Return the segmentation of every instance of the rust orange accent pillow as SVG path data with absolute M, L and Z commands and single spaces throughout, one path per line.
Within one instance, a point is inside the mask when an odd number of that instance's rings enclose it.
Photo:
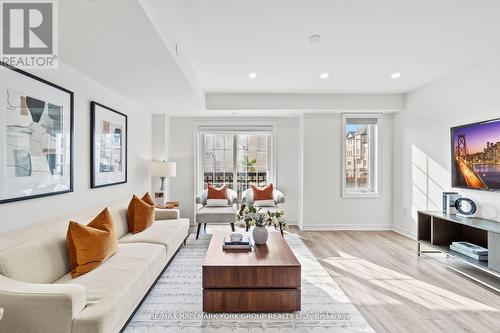
M 151 196 L 149 192 L 145 193 L 143 197 L 140 199 L 142 200 L 150 205 L 153 205 L 154 207 L 154 200 L 152 196 Z
M 87 225 L 82 225 L 74 221 L 70 221 L 68 228 L 66 239 L 72 278 L 75 278 L 88 272 L 94 269 L 111 256 L 118 251 L 118 243 L 112 218 L 107 207 Z
M 217 188 L 211 184 L 208 184 L 208 192 L 207 199 L 227 199 L 227 187 L 225 183 L 221 188 Z
M 273 185 L 272 183 L 267 185 L 263 188 L 260 188 L 254 185 L 252 185 L 253 195 L 253 201 L 266 200 L 273 200 Z
M 134 195 L 128 206 L 128 222 L 129 232 L 135 234 L 140 232 L 148 228 L 153 224 L 154 220 L 154 205 L 148 203 L 143 199 L 147 199 L 146 195 L 142 200 L 135 195 Z

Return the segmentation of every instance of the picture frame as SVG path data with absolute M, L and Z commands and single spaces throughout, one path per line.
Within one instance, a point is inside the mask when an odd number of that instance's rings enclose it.
M 128 161 L 127 162 L 128 138 L 128 119 L 127 115 L 97 102 L 91 100 L 91 188 L 97 188 L 127 183 Z
M 0 204 L 13 202 L 73 192 L 73 156 L 74 98 L 73 92 L 49 81 L 1 62 L 0 63 Z
M 498 180 L 500 176 L 500 164 L 496 161 L 495 156 L 500 138 L 500 118 L 497 118 L 451 127 L 450 131 L 451 173 L 451 187 L 472 190 L 496 192 L 500 192 L 500 183 Z

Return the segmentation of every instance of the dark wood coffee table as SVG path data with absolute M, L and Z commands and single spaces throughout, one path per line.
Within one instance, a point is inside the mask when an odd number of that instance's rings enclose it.
M 227 233 L 221 232 L 214 232 L 203 265 L 203 311 L 208 312 L 286 312 L 299 311 L 301 307 L 301 266 L 286 242 L 278 232 L 270 232 L 268 240 L 266 245 L 256 245 L 256 252 L 229 251 L 222 251 L 222 244 Z

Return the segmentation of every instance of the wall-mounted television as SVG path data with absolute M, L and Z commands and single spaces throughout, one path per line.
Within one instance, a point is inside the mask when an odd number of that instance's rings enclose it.
M 496 119 L 464 125 L 451 128 L 452 156 L 452 186 L 460 188 L 483 190 L 500 190 L 500 119 Z

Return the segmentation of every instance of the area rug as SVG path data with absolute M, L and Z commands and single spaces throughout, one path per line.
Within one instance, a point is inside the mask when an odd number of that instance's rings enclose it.
M 196 240 L 192 235 L 188 240 L 186 246 L 182 247 L 125 329 L 125 333 L 134 333 L 179 332 L 192 333 L 252 332 L 374 332 L 370 326 L 303 243 L 297 235 L 286 234 L 285 239 L 302 266 L 302 311 L 291 313 L 253 314 L 210 314 L 202 312 L 202 265 L 209 243 L 209 238 Z

